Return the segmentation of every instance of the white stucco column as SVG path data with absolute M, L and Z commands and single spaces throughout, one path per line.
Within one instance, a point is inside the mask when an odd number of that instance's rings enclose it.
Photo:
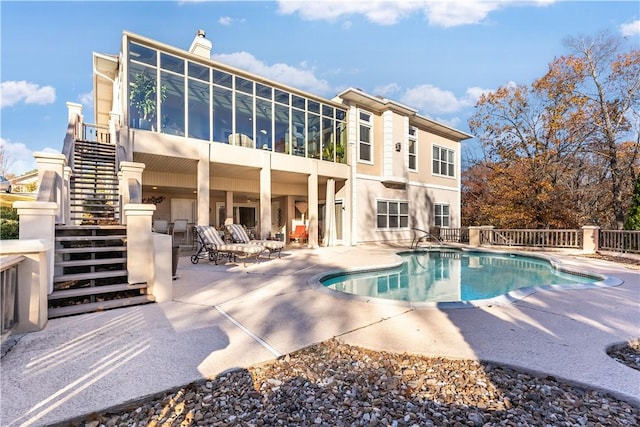
M 150 283 L 154 277 L 154 248 L 152 232 L 152 218 L 153 214 L 156 209 L 155 205 L 149 204 L 131 204 L 124 205 L 123 210 L 127 228 L 127 261 L 128 281 L 130 284 L 139 283 Z
M 64 224 L 65 222 L 63 205 L 69 205 L 69 201 L 64 199 L 65 194 L 63 190 L 64 184 L 64 168 L 66 164 L 66 158 L 63 154 L 42 152 L 37 152 L 33 154 L 37 164 L 38 174 L 38 182 L 42 183 L 45 172 L 50 171 L 55 172 L 58 181 L 55 188 L 55 200 L 57 203 L 57 207 L 55 219 L 57 224 Z
M 225 196 L 226 196 L 225 203 L 225 219 L 224 224 L 232 224 L 234 223 L 233 212 L 233 207 L 234 193 L 231 191 L 226 191 Z
M 272 214 L 271 209 L 271 154 L 267 152 L 262 151 L 262 167 L 260 171 L 260 239 L 268 239 L 271 235 L 271 218 Z
M 317 162 L 313 162 L 312 171 L 308 178 L 308 216 L 309 220 L 308 233 L 309 231 L 308 244 L 309 248 L 319 248 L 318 235 L 318 183 Z
M 208 226 L 210 223 L 210 159 L 209 153 L 210 147 L 208 144 L 200 144 L 200 156 L 197 168 L 197 220 L 196 218 L 197 225 Z

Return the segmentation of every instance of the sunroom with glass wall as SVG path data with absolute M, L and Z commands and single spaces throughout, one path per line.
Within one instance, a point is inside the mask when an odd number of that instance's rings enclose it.
M 207 141 L 234 145 L 338 163 L 346 163 L 346 110 L 325 100 L 312 98 L 284 87 L 279 87 L 214 66 L 181 57 L 138 42 L 128 41 L 127 49 L 128 73 L 128 123 L 131 128 L 146 130 Z

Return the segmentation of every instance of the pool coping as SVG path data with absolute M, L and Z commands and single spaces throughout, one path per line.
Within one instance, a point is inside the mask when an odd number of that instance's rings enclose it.
M 476 252 L 500 254 L 509 254 L 543 260 L 547 262 L 557 271 L 601 280 L 595 282 L 579 284 L 555 284 L 520 288 L 499 296 L 490 298 L 464 301 L 445 302 L 437 301 L 408 301 L 387 299 L 378 297 L 357 295 L 328 288 L 322 284 L 322 280 L 332 276 L 345 274 L 369 272 L 386 270 L 399 267 L 404 263 L 399 254 L 412 252 L 405 250 L 398 251 L 394 255 L 396 260 L 387 264 L 382 264 L 375 267 L 360 267 L 333 269 L 314 275 L 307 280 L 307 285 L 314 290 L 337 298 L 376 304 L 405 307 L 415 309 L 458 309 L 484 307 L 496 305 L 508 305 L 524 299 L 540 291 L 599 289 L 620 286 L 624 281 L 612 276 L 608 276 L 597 273 L 587 273 L 570 267 L 563 263 L 560 259 L 550 255 L 520 251 L 492 250 L 481 248 L 467 248 L 456 246 L 445 246 L 437 248 L 414 250 L 414 252 L 426 252 L 438 250 L 445 248 L 463 252 Z

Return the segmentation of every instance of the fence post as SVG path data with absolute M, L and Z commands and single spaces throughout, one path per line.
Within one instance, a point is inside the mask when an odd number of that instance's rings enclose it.
M 480 237 L 480 231 L 482 227 L 478 226 L 470 226 L 468 227 L 469 233 L 469 245 L 474 247 L 478 247 L 481 246 Z
M 599 233 L 600 227 L 596 226 L 582 226 L 583 234 L 583 252 L 588 253 L 596 253 L 599 249 Z

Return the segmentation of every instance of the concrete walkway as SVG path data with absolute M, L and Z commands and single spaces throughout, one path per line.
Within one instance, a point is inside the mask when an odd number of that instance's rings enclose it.
M 35 426 L 56 423 L 216 375 L 230 369 L 247 367 L 336 336 L 345 342 L 374 349 L 438 356 L 480 359 L 518 367 L 604 390 L 640 404 L 640 373 L 612 360 L 604 353 L 608 346 L 640 337 L 640 271 L 603 261 L 554 255 L 566 265 L 615 277 L 624 282 L 621 286 L 595 289 L 539 291 L 515 303 L 463 309 L 416 308 L 403 304 L 386 304 L 321 292 L 308 285 L 307 280 L 329 269 L 385 265 L 396 261 L 395 249 L 376 246 L 349 248 L 287 249 L 281 259 L 263 260 L 260 264 L 216 266 L 205 261 L 193 266 L 187 256 L 181 258 L 178 269 L 179 279 L 174 281 L 174 301 L 51 320 L 43 331 L 21 336 L 1 358 L 0 426 Z

